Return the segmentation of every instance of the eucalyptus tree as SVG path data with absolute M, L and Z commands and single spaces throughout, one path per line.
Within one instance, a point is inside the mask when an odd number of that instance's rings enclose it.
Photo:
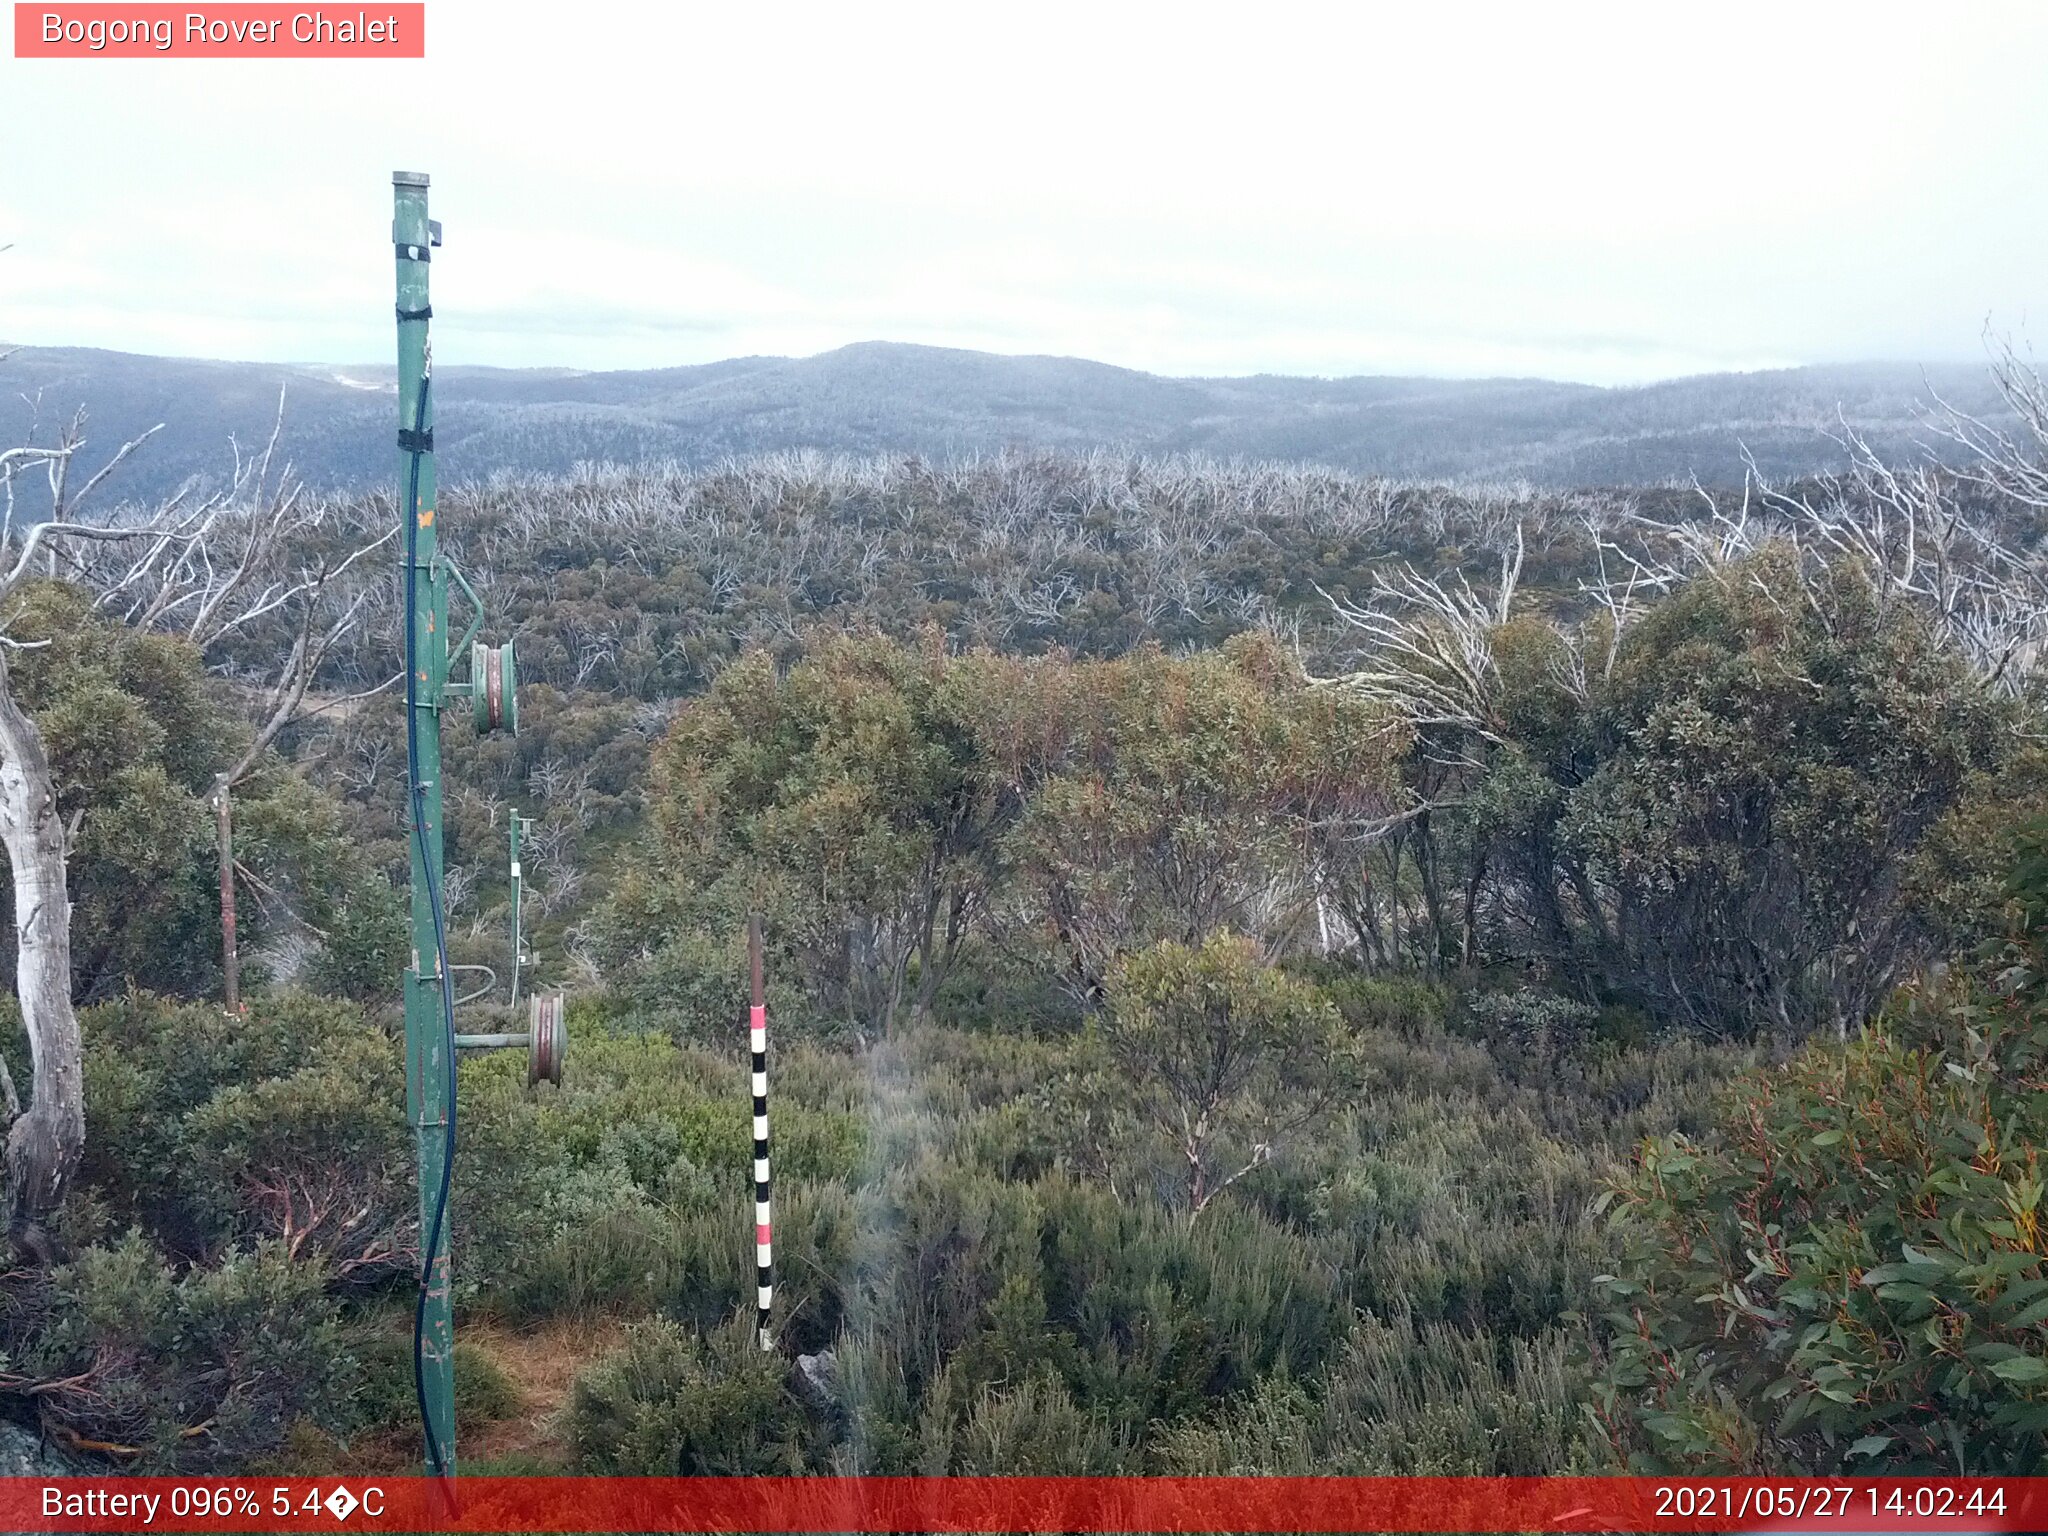
M 0 841 L 6 845 L 13 880 L 16 988 L 29 1045 L 32 1080 L 26 1104 L 0 1066 L 0 1105 L 9 1117 L 5 1195 L 11 1234 L 33 1252 L 47 1251 L 44 1223 L 59 1203 L 82 1150 L 85 1133 L 80 1038 L 73 1002 L 73 908 L 68 865 L 81 829 L 81 809 L 62 806 L 45 734 L 22 704 L 6 664 L 7 651 L 52 643 L 8 637 L 34 582 L 58 580 L 81 589 L 102 619 L 177 638 L 198 654 L 214 653 L 230 670 L 252 665 L 233 648 L 246 640 L 264 677 L 251 736 L 216 779 L 226 971 L 232 1007 L 235 983 L 234 860 L 226 798 L 302 710 L 317 670 L 336 640 L 356 626 L 371 595 L 357 574 L 382 539 L 305 513 L 286 473 L 269 479 L 276 433 L 259 456 L 237 459 L 229 481 L 207 494 L 189 487 L 158 507 L 102 506 L 95 498 L 111 476 L 157 429 L 126 442 L 81 484 L 74 483 L 87 442 L 82 411 L 51 441 L 0 452 Z M 48 504 L 18 517 L 16 492 L 34 480 L 47 487 Z
M 1773 486 L 1753 471 L 1739 499 L 1698 489 L 1692 515 L 1652 519 L 1619 507 L 1587 507 L 1577 593 L 1523 589 L 1520 535 L 1491 586 L 1402 564 L 1379 572 L 1368 595 L 1331 604 L 1357 645 L 1351 668 L 1328 681 L 1409 721 L 1416 744 L 1406 764 L 1413 817 L 1387 827 L 1376 921 L 1418 885 L 1427 962 L 1506 957 L 1546 971 L 1590 1000 L 1627 1000 L 1714 1034 L 1853 1029 L 1936 944 L 1911 871 L 1942 827 L 2039 737 L 2039 676 L 2048 623 L 2048 559 L 2039 548 L 2048 429 L 2040 382 L 2011 367 L 2003 380 L 2030 437 L 2017 438 L 1954 415 L 1936 421 L 1976 454 L 1963 468 L 1888 464 L 1845 425 L 1846 471 L 1794 486 Z
M 309 704 L 316 681 L 334 653 L 390 595 L 388 572 L 369 558 L 396 537 L 395 521 L 378 517 L 377 504 L 308 498 L 287 465 L 273 463 L 285 405 L 281 390 L 276 419 L 262 451 L 247 456 L 233 443 L 233 468 L 224 485 L 186 517 L 189 531 L 160 540 L 143 562 L 87 553 L 72 561 L 66 574 L 93 593 L 97 609 L 135 629 L 178 636 L 232 683 L 251 723 L 247 738 L 215 775 L 210 802 L 215 821 L 225 1007 L 240 1009 L 237 879 L 263 891 L 263 882 L 235 856 L 233 795 L 257 771 L 282 734 L 310 711 L 374 694 L 396 681 L 396 674 L 354 693 Z
M 140 520 L 82 521 L 86 502 L 144 438 L 127 442 L 80 487 L 72 488 L 73 470 L 85 442 L 82 414 L 53 443 L 0 450 L 0 692 L 0 834 L 11 868 L 15 922 L 15 989 L 30 1050 L 31 1080 L 27 1104 L 0 1065 L 0 1105 L 7 1117 L 4 1198 L 10 1237 L 38 1258 L 51 1253 L 45 1223 L 60 1203 L 83 1151 L 85 1132 L 81 1031 L 73 1008 L 67 856 L 78 825 L 61 811 L 43 734 L 15 696 L 6 656 L 23 643 L 7 637 L 5 625 L 13 600 L 24 586 L 96 542 L 142 549 L 129 564 L 137 572 L 204 534 L 207 507 Z M 16 522 L 16 481 L 39 471 L 49 488 L 49 514 L 37 522 Z
M 1134 1111 L 1170 1148 L 1183 1173 L 1187 1220 L 1194 1223 L 1223 1192 L 1281 1156 L 1290 1141 L 1351 1099 L 1365 1081 L 1356 1042 L 1333 1007 L 1313 985 L 1263 964 L 1254 942 L 1219 930 L 1193 947 L 1166 941 L 1124 956 L 1111 971 L 1102 1037 L 1125 1079 Z

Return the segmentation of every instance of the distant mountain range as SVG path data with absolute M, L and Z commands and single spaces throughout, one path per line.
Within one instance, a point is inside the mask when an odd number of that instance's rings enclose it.
M 1545 487 L 1739 481 L 1745 445 L 1768 474 L 1786 477 L 1838 465 L 1842 453 L 1825 435 L 1839 415 L 1890 454 L 1912 453 L 1931 391 L 1980 416 L 2003 417 L 1987 368 L 1876 363 L 1701 376 L 1641 387 L 1607 389 L 1535 380 L 1447 380 L 1387 377 L 1167 378 L 1078 359 L 1006 355 L 868 342 L 803 359 L 753 357 L 675 369 L 621 372 L 445 367 L 436 374 L 437 445 L 444 484 L 503 471 L 569 471 L 582 462 L 710 461 L 799 447 L 846 454 L 957 456 L 1013 449 L 1112 450 L 1302 461 L 1401 478 L 1528 481 Z M 287 392 L 282 451 L 310 484 L 340 487 L 381 486 L 394 472 L 395 400 L 391 369 L 203 361 L 81 349 L 22 347 L 0 360 L 0 446 L 21 442 L 39 408 L 43 435 L 84 405 L 95 447 L 106 451 L 160 421 L 166 429 L 120 473 L 121 495 L 156 498 L 194 476 L 221 476 L 231 461 L 230 438 L 258 446 L 268 434 L 281 385 Z

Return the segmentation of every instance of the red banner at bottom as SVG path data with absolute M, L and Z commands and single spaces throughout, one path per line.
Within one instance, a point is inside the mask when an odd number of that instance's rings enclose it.
M 420 1479 L 110 1478 L 0 1479 L 0 1529 L 17 1532 L 1057 1532 L 1080 1533 L 1255 1532 L 1728 1532 L 1741 1531 L 1972 1532 L 2048 1530 L 2048 1478 L 1980 1479 L 1430 1478 L 473 1478 L 449 1484 Z

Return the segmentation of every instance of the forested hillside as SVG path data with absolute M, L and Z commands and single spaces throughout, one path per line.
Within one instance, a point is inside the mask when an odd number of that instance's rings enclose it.
M 1071 358 L 1023 357 L 870 342 L 803 359 L 759 357 L 644 372 L 476 369 L 450 361 L 437 371 L 437 429 L 447 471 L 478 481 L 500 472 L 570 474 L 583 464 L 712 466 L 727 458 L 807 448 L 837 454 L 955 458 L 1017 450 L 1178 454 L 1302 463 L 1382 477 L 1524 482 L 1549 488 L 1741 481 L 1746 450 L 1769 475 L 1787 477 L 1844 468 L 1848 455 L 1828 435 L 1851 427 L 1895 460 L 1943 443 L 1921 423 L 1930 390 L 1972 414 L 2001 418 L 2005 406 L 1980 367 L 1865 364 L 1698 377 L 1608 390 L 1528 379 L 1320 378 L 1171 379 Z M 390 367 L 321 367 L 212 362 L 81 350 L 0 347 L 0 441 L 23 441 L 39 408 L 45 440 L 81 403 L 108 448 L 162 422 L 166 430 L 123 479 L 122 494 L 158 499 L 195 474 L 219 482 L 231 474 L 230 435 L 248 447 L 268 436 L 282 387 L 288 396 L 282 451 L 305 481 L 324 488 L 379 488 L 389 476 Z
M 1784 1472 L 2041 1470 L 2048 1395 L 2048 1263 L 2040 1243 L 2041 914 L 2048 906 L 2039 650 L 2048 624 L 2040 445 L 1979 432 L 1966 475 L 1854 452 L 1840 476 L 1687 491 L 1474 491 L 1311 468 L 1029 451 L 971 461 L 763 456 L 723 466 L 501 476 L 444 494 L 436 516 L 525 683 L 516 739 L 447 721 L 451 958 L 500 965 L 508 945 L 506 817 L 523 813 L 534 982 L 569 992 L 572 1046 L 559 1088 L 502 1055 L 464 1061 L 455 1196 L 459 1412 L 474 1471 L 1543 1473 L 1631 1466 Z M 38 724 L 70 849 L 72 990 L 82 1027 L 83 1145 L 57 1199 L 11 1194 L 20 1263 L 0 1277 L 0 1403 L 71 1456 L 132 1469 L 404 1468 L 417 1456 L 408 1340 L 419 1239 L 398 1034 L 407 794 L 388 498 L 290 491 L 262 460 L 186 545 L 78 538 L 5 591 L 4 693 Z M 755 1349 L 744 924 L 765 917 L 775 1116 L 779 1348 Z M 223 1008 L 222 863 L 239 906 L 239 1008 Z M 18 1028 L 0 1043 L 17 1106 L 42 1082 Z M 465 1029 L 506 1018 L 502 988 L 464 1010 Z

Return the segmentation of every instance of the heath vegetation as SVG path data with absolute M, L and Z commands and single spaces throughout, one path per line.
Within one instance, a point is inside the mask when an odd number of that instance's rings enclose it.
M 2044 870 L 2042 442 L 1950 418 L 1960 468 L 1897 466 L 1850 438 L 1842 476 L 1723 492 L 1462 490 L 1279 466 L 1025 454 L 954 463 L 778 459 L 477 484 L 443 496 L 444 521 L 527 685 L 516 739 L 449 724 L 448 901 L 455 961 L 497 964 L 507 943 L 506 816 L 522 813 L 536 981 L 571 994 L 566 1080 L 531 1090 L 510 1058 L 465 1060 L 454 1215 L 464 1424 L 540 1426 L 485 1467 L 649 1473 L 1538 1473 L 1630 1467 L 1779 1471 L 2039 1471 L 2048 1417 L 2048 1255 L 2041 1228 Z M 2 1031 L 13 1265 L 0 1279 L 0 1402 L 69 1452 L 136 1469 L 403 1466 L 413 1454 L 407 1333 L 419 1239 L 394 992 L 404 956 L 405 770 L 385 501 L 297 493 L 263 461 L 203 505 L 79 512 L 75 436 L 0 461 L 52 481 L 61 515 L 0 548 L 0 830 L 8 835 L 17 1006 Z M 743 926 L 764 914 L 773 1043 L 779 1350 L 754 1348 Z M 597 1342 L 571 1381 L 545 1390 L 523 1349 L 572 1319 Z M 2038 386 L 2009 369 L 2010 418 L 2045 421 Z

